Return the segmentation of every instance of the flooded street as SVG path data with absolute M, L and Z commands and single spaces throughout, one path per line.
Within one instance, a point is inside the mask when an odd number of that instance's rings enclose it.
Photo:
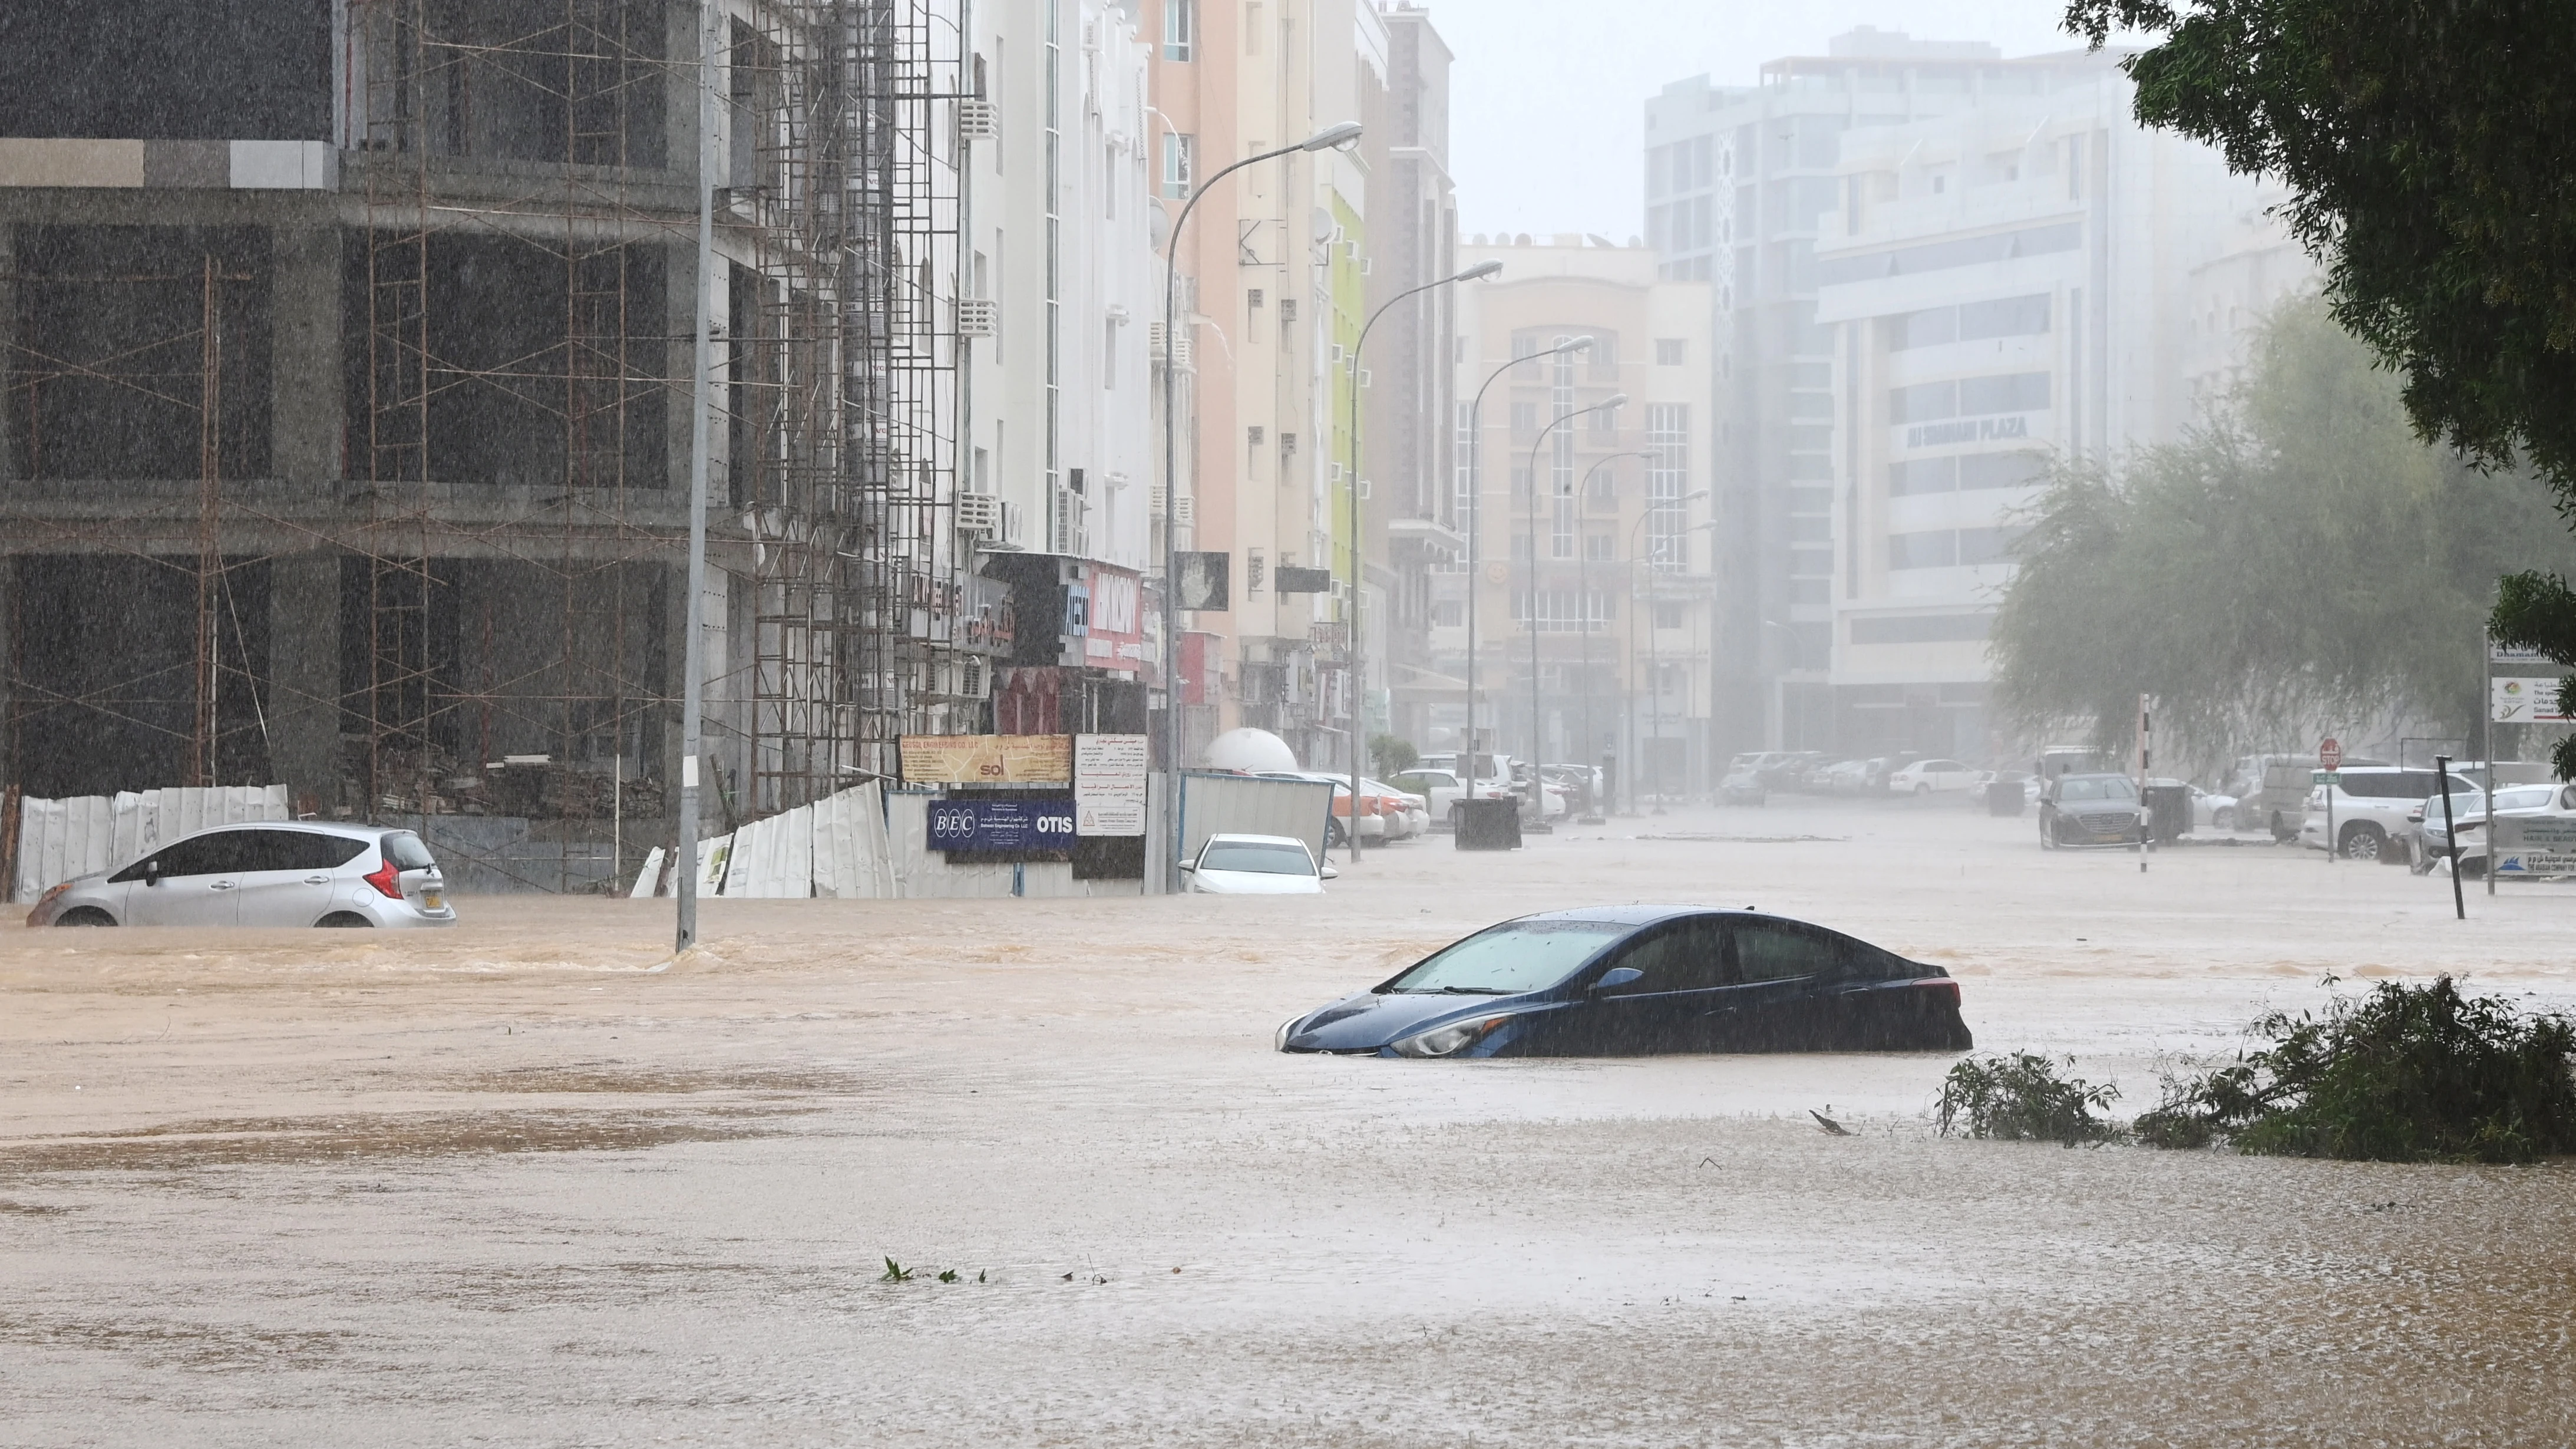
M 468 899 L 457 930 L 413 933 L 0 932 L 0 1445 L 606 1443 L 1218 1445 L 2555 1444 L 2576 1440 L 2576 1168 L 2411 1167 L 1939 1140 L 1927 1114 L 1946 1055 L 1465 1062 L 1286 1057 L 1270 1050 L 1278 1023 L 1503 915 L 1633 899 L 1758 906 L 1846 930 L 1956 973 L 1980 1049 L 2063 1054 L 2143 1111 L 2178 1058 L 2228 1052 L 2253 1014 L 2321 1002 L 2320 980 L 2462 973 L 2473 988 L 2576 1008 L 2576 887 L 2520 884 L 2454 922 L 2446 882 L 2264 845 L 2042 854 L 2030 822 L 1898 803 L 1687 812 L 1562 831 L 1510 856 L 1458 855 L 1440 835 L 1347 864 L 1325 898 L 709 903 L 701 954 L 669 963 L 667 901 Z

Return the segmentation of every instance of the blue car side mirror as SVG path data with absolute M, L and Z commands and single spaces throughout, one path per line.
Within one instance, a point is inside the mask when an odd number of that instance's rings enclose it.
M 1608 970 L 1594 983 L 1591 989 L 1596 992 L 1630 984 L 1643 979 L 1644 973 L 1637 968 L 1621 966 Z

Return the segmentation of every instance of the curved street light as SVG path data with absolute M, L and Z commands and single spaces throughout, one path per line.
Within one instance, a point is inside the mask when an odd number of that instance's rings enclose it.
M 1359 488 L 1361 408 L 1359 390 L 1361 350 L 1378 320 L 1402 302 L 1435 288 L 1497 275 L 1504 269 L 1501 260 L 1488 259 L 1453 275 L 1417 285 L 1389 299 L 1368 318 L 1350 352 L 1348 366 L 1350 413 L 1347 484 L 1352 526 L 1350 553 L 1352 576 L 1349 612 L 1354 702 L 1350 739 L 1350 791 L 1356 812 L 1364 754 L 1365 714 L 1365 660 L 1361 613 L 1364 588 L 1364 537 L 1362 500 Z M 1354 864 L 1360 859 L 1362 848 L 1354 816 L 1354 828 L 1347 833 L 1347 854 Z
M 1482 382 L 1471 403 L 1470 430 L 1469 519 L 1467 529 L 1467 639 L 1464 690 L 1466 704 L 1465 745 L 1467 760 L 1466 794 L 1469 799 L 1479 798 L 1476 794 L 1476 710 L 1478 606 L 1477 551 L 1481 518 L 1481 401 L 1492 384 L 1513 368 L 1547 356 L 1587 351 L 1595 344 L 1591 335 L 1580 335 L 1528 356 L 1516 357 L 1495 370 Z
M 1582 597 L 1581 618 L 1583 685 L 1577 692 L 1581 700 L 1583 750 L 1590 747 L 1590 639 L 1593 623 L 1589 607 L 1588 552 L 1578 540 L 1578 590 Z M 1578 499 L 1589 493 L 1592 478 L 1612 462 L 1625 457 L 1652 459 L 1661 455 L 1653 450 L 1626 450 L 1605 455 L 1587 469 L 1577 489 Z M 1606 803 L 1587 790 L 1586 797 L 1592 809 L 1578 823 L 1601 824 L 1602 809 Z
M 1156 872 L 1166 893 L 1178 888 L 1180 754 L 1183 689 L 1178 670 L 1177 519 L 1174 507 L 1177 477 L 1176 375 L 1179 351 L 1176 327 L 1177 255 L 1186 224 L 1196 205 L 1224 178 L 1249 165 L 1299 152 L 1316 152 L 1345 145 L 1359 138 L 1364 128 L 1357 122 L 1342 122 L 1319 131 L 1303 141 L 1246 157 L 1225 166 L 1192 191 L 1175 219 L 1167 245 L 1162 394 L 1164 421 L 1163 511 L 1165 534 L 1160 610 L 1162 629 L 1161 671 L 1166 695 L 1162 732 L 1165 790 L 1159 813 L 1164 833 L 1163 857 Z M 1356 835 L 1357 817 L 1354 813 L 1351 832 Z
M 1531 447 L 1530 480 L 1527 495 L 1530 527 L 1529 620 L 1532 679 L 1531 803 L 1534 822 L 1544 825 L 1545 819 L 1541 758 L 1543 754 L 1542 697 L 1540 666 L 1539 571 L 1536 466 L 1537 449 L 1552 431 L 1571 420 L 1589 413 L 1614 412 L 1629 401 L 1627 394 L 1619 392 L 1602 401 L 1561 414 L 1540 430 Z
M 1660 678 L 1659 655 L 1655 622 L 1651 614 L 1651 596 L 1646 596 L 1649 611 L 1645 625 L 1648 645 L 1650 705 L 1653 717 L 1653 739 L 1661 739 Z M 1711 497 L 1711 490 L 1699 489 L 1672 500 L 1652 502 L 1632 525 L 1630 554 L 1632 569 L 1637 564 L 1638 535 L 1645 522 L 1659 513 L 1674 509 L 1686 509 L 1689 503 Z M 1633 669 L 1634 619 L 1637 601 L 1643 592 L 1638 586 L 1653 576 L 1650 561 L 1647 568 L 1632 576 L 1632 601 L 1631 664 Z M 1651 813 L 1664 815 L 1661 773 L 1659 763 L 1656 775 L 1656 801 Z M 1677 531 L 1681 533 L 1715 528 L 1718 522 L 1712 519 Z M 1631 799 L 1634 803 L 1636 770 L 1631 768 Z M 1630 710 L 1633 723 L 1633 702 Z

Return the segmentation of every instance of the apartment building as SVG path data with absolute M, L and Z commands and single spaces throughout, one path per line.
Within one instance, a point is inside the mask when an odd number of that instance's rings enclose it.
M 1437 264 L 1453 226 L 1445 162 L 1446 52 L 1419 7 L 1382 10 L 1365 0 L 1158 0 L 1146 9 L 1162 228 L 1206 179 L 1232 160 L 1290 145 L 1340 121 L 1362 123 L 1357 146 L 1277 157 L 1242 169 L 1199 199 L 1180 240 L 1178 326 L 1157 364 L 1173 367 L 1182 442 L 1173 536 L 1182 550 L 1225 557 L 1228 607 L 1186 611 L 1179 648 L 1188 759 L 1221 731 L 1247 725 L 1280 734 L 1307 764 L 1338 767 L 1389 714 L 1382 695 L 1390 657 L 1408 648 L 1400 609 L 1421 605 L 1428 558 L 1408 527 L 1380 517 L 1377 476 L 1396 480 L 1398 504 L 1438 467 L 1439 440 L 1402 416 L 1423 355 L 1445 338 L 1445 313 L 1433 307 L 1388 320 L 1355 358 L 1362 328 L 1393 281 Z M 1358 612 L 1376 647 L 1354 649 L 1353 584 L 1368 589 Z M 1373 688 L 1354 677 L 1357 658 L 1368 658 Z
M 1717 554 L 1710 546 L 1716 432 L 1711 420 L 1714 315 L 1708 282 L 1662 280 L 1657 255 L 1640 243 L 1564 234 L 1547 239 L 1474 237 L 1458 253 L 1462 268 L 1496 259 L 1503 272 L 1460 292 L 1453 509 L 1473 535 L 1473 553 L 1432 578 L 1430 647 L 1436 676 L 1396 690 L 1427 721 L 1425 748 L 1458 748 L 1467 742 L 1471 680 L 1479 744 L 1553 762 L 1611 763 L 1626 796 L 1640 790 L 1674 796 L 1708 789 L 1716 694 Z M 1589 336 L 1589 351 L 1541 356 L 1568 339 Z
M 2079 54 L 2008 60 L 1982 42 L 1935 42 L 1863 27 L 1831 39 L 1823 56 L 1792 56 L 1768 62 L 1753 87 L 1719 87 L 1702 75 L 1668 85 L 1645 105 L 1647 235 L 1664 276 L 1708 280 L 1722 349 L 1715 374 L 1723 591 L 1718 632 L 1715 750 L 1827 747 L 1833 737 L 1835 400 L 1833 333 L 1817 321 L 1816 247 L 1822 222 L 1841 202 L 1841 137 L 1854 127 L 1885 127 L 2057 89 L 2070 77 L 2102 71 L 2109 61 Z
M 1098 0 L 1043 0 L 1027 6 L 976 6 L 974 132 L 965 205 L 970 326 L 964 350 L 970 433 L 961 529 L 977 561 L 972 583 L 1010 618 L 1008 648 L 984 679 L 991 728 L 1002 733 L 1145 732 L 1159 680 L 1161 638 L 1152 582 L 1162 571 L 1156 518 L 1162 449 L 1152 339 L 1164 304 L 1154 177 L 1157 119 L 1147 97 L 1151 41 L 1133 8 Z
M 1987 712 L 1989 622 L 2013 566 L 2009 546 L 2052 458 L 2109 462 L 2138 447 L 2175 439 L 2234 377 L 2256 318 L 2310 275 L 2301 255 L 2266 214 L 2278 192 L 2228 171 L 2216 151 L 2134 123 L 2126 77 L 2101 68 L 2038 96 L 1998 97 L 1936 119 L 1850 130 L 1841 135 L 1837 206 L 1823 215 L 1813 251 L 1816 326 L 1830 341 L 1835 457 L 1829 747 L 1858 755 L 1903 749 L 1981 759 L 2000 751 Z

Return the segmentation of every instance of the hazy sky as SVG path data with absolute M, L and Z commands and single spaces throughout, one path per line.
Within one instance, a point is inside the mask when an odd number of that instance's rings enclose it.
M 2063 0 L 1823 0 L 1786 4 L 1744 0 L 1422 0 L 1454 52 L 1451 146 L 1463 231 L 1598 232 L 1621 242 L 1642 231 L 1642 104 L 1668 82 L 1706 72 L 1719 84 L 1753 84 L 1762 61 L 1788 54 L 1824 54 L 1827 37 L 1866 24 L 1924 39 L 1992 41 L 2008 56 L 2074 48 L 2080 43 L 2056 30 Z

